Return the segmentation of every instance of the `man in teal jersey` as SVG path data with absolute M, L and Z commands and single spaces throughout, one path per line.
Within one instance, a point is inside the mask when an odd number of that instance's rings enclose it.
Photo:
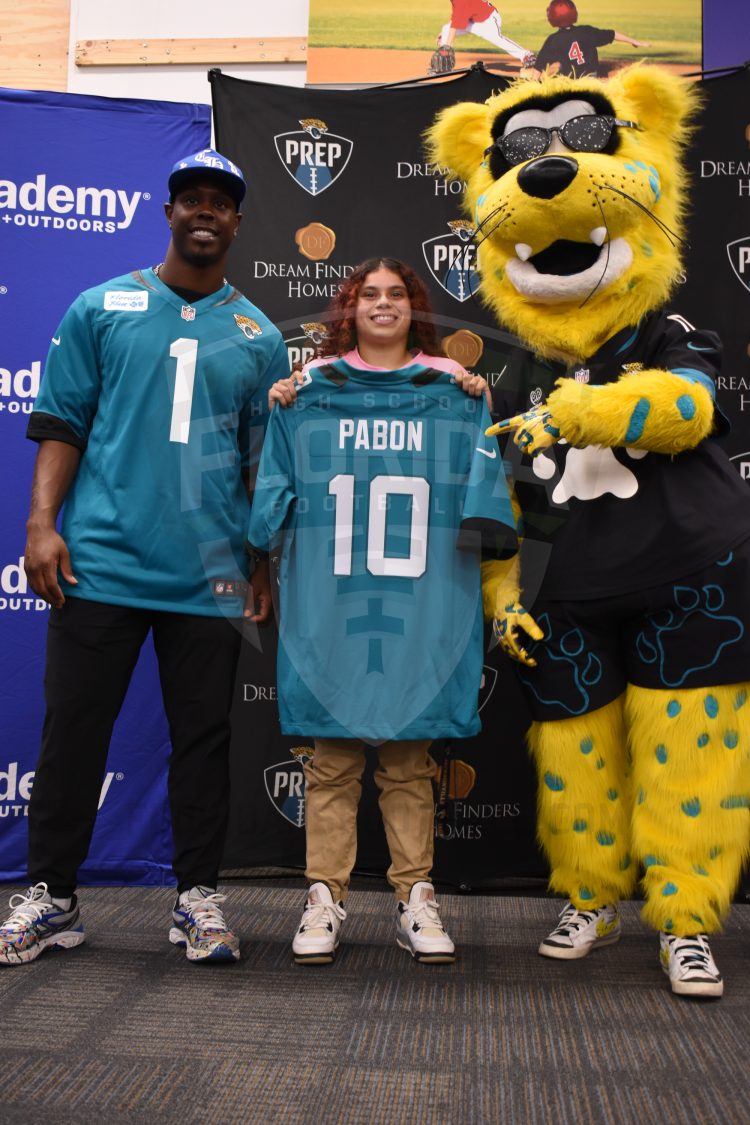
M 228 814 L 229 716 L 243 620 L 263 621 L 271 610 L 267 563 L 256 566 L 248 586 L 245 535 L 249 513 L 248 491 L 266 424 L 268 386 L 288 369 L 286 349 L 277 328 L 224 278 L 225 261 L 240 224 L 245 185 L 241 169 L 211 149 L 180 160 L 171 171 L 166 212 L 172 236 L 163 262 L 84 291 L 67 311 L 52 341 L 41 391 L 27 433 L 39 446 L 33 482 L 25 561 L 30 586 L 51 604 L 45 684 L 47 710 L 29 814 L 29 892 L 12 897 L 10 916 L 0 928 L 0 964 L 24 964 L 52 945 L 71 947 L 85 940 L 76 897 L 77 873 L 89 850 L 112 730 L 143 641 L 152 630 L 171 739 L 169 786 L 177 893 L 169 936 L 194 961 L 233 961 L 239 958 L 239 941 L 225 923 L 216 889 Z M 55 521 L 65 503 L 60 533 Z

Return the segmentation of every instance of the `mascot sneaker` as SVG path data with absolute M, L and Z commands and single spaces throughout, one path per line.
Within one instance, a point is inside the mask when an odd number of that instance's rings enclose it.
M 443 927 L 432 884 L 423 881 L 415 883 L 411 890 L 408 902 L 399 901 L 397 908 L 398 912 L 397 925 L 397 942 L 400 947 L 407 950 L 418 962 L 449 963 L 455 961 L 455 946 Z
M 70 909 L 66 911 L 54 903 L 44 882 L 31 887 L 25 894 L 14 894 L 10 899 L 11 914 L 0 926 L 0 964 L 16 965 L 32 961 L 46 949 L 51 947 L 72 948 L 86 940 L 76 898 L 72 898 Z
M 669 976 L 672 991 L 676 994 L 695 997 L 720 997 L 723 993 L 723 980 L 712 956 L 706 935 L 702 934 L 680 937 L 660 932 L 660 958 L 663 971 Z
M 584 957 L 593 949 L 612 944 L 618 941 L 621 935 L 620 918 L 616 905 L 608 905 L 597 909 L 585 911 L 577 909 L 570 901 L 562 911 L 558 925 L 540 944 L 538 951 L 541 955 L 558 959 L 576 959 Z
M 173 924 L 169 932 L 169 941 L 185 948 L 187 959 L 198 962 L 232 962 L 240 959 L 239 940 L 227 927 L 220 906 L 225 899 L 225 895 L 216 893 L 212 888 L 198 886 L 180 894 L 173 910 Z
M 346 913 L 341 903 L 334 903 L 328 886 L 322 882 L 316 882 L 310 886 L 301 922 L 292 944 L 294 961 L 299 964 L 327 964 L 333 962 L 339 942 L 339 932 L 342 921 L 346 919 Z

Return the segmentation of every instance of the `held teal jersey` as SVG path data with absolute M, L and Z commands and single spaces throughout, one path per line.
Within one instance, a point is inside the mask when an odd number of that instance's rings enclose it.
M 279 332 L 258 309 L 227 283 L 217 292 L 188 304 L 148 269 L 121 276 L 82 293 L 68 310 L 54 336 L 28 436 L 34 440 L 55 439 L 70 442 L 83 450 L 79 468 L 64 504 L 61 532 L 68 545 L 77 586 L 61 583 L 65 593 L 95 601 L 203 615 L 236 616 L 242 612 L 247 571 L 245 539 L 249 509 L 246 480 L 256 470 L 267 413 L 267 388 L 289 372 L 286 350 Z
M 294 407 L 273 410 L 265 440 L 249 529 L 250 543 L 263 550 L 280 550 L 278 694 L 283 733 L 319 737 L 361 738 L 372 741 L 471 736 L 479 730 L 477 703 L 483 660 L 482 608 L 479 564 L 483 550 L 498 558 L 516 549 L 514 520 L 497 442 L 483 436 L 491 418 L 483 399 L 470 398 L 422 355 L 400 371 L 363 370 L 340 358 L 307 369 Z

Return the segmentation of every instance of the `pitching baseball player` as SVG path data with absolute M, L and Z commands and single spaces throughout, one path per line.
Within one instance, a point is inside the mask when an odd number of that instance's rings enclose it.
M 446 72 L 455 66 L 455 57 L 453 45 L 456 35 L 474 34 L 484 39 L 502 51 L 511 55 L 521 61 L 524 67 L 534 66 L 535 56 L 525 48 L 502 33 L 502 21 L 499 11 L 487 0 L 451 0 L 451 18 L 443 27 L 438 37 L 437 49 L 431 62 L 430 73 Z M 450 66 L 445 65 L 449 60 Z

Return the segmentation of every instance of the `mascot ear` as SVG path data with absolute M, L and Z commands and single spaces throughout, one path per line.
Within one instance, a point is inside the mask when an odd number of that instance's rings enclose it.
M 607 82 L 608 89 L 616 91 L 613 101 L 618 104 L 617 92 L 621 92 L 631 109 L 632 115 L 642 129 L 654 134 L 675 139 L 695 112 L 699 103 L 699 96 L 695 84 L 661 69 L 635 65 L 620 72 Z
M 490 114 L 487 106 L 481 103 L 465 102 L 443 109 L 425 135 L 430 160 L 442 167 L 447 167 L 466 181 L 478 170 L 484 157 L 484 151 L 492 143 Z

